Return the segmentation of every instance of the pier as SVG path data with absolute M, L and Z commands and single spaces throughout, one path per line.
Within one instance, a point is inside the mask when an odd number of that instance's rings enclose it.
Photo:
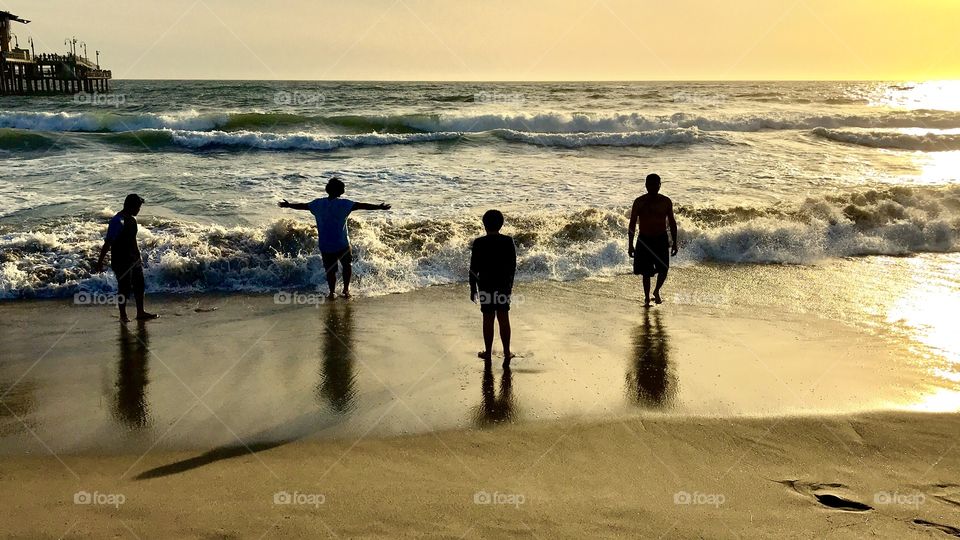
M 77 42 L 75 38 L 66 42 L 71 47 L 67 54 L 44 53 L 39 55 L 34 54 L 33 47 L 23 50 L 18 44 L 11 48 L 11 22 L 26 24 L 31 22 L 5 11 L 0 11 L 0 95 L 21 95 L 63 93 L 67 94 L 108 92 L 112 74 L 110 70 L 102 69 L 99 64 L 99 51 L 95 62 L 87 58 L 84 45 L 84 55 L 80 55 L 77 50 Z

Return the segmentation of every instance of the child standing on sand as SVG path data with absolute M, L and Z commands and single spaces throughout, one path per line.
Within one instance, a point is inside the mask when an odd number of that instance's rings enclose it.
M 495 317 L 499 322 L 500 336 L 504 351 L 503 368 L 508 368 L 514 355 L 510 348 L 511 329 L 509 318 L 509 311 L 516 266 L 516 249 L 512 237 L 500 234 L 504 221 L 504 215 L 498 210 L 489 210 L 481 217 L 487 235 L 475 239 L 472 245 L 469 278 L 472 302 L 480 304 L 483 318 L 483 328 L 484 350 L 477 355 L 488 363 L 491 359 Z

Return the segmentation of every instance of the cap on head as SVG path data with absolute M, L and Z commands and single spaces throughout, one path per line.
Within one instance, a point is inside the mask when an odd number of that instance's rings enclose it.
M 492 232 L 498 232 L 502 227 L 504 223 L 504 215 L 498 210 L 492 209 L 485 212 L 482 218 L 485 230 Z
M 139 210 L 139 208 L 144 204 L 145 200 L 137 194 L 132 193 L 127 195 L 124 201 L 123 205 L 123 209 L 127 211 Z
M 652 173 L 646 176 L 645 184 L 647 191 L 651 193 L 656 193 L 659 191 L 661 184 L 661 179 L 659 175 L 654 173 Z
M 338 177 L 334 177 L 329 179 L 326 185 L 325 190 L 328 194 L 335 197 L 342 195 L 345 191 L 345 185 L 343 181 Z

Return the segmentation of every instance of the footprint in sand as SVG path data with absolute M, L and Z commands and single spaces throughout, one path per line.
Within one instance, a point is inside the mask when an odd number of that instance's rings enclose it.
M 845 485 L 838 483 L 818 483 L 802 482 L 798 480 L 782 480 L 777 482 L 790 488 L 799 494 L 813 498 L 819 503 L 824 506 L 835 509 L 854 512 L 862 512 L 872 510 L 871 506 L 855 500 L 852 493 Z
M 945 533 L 956 537 L 960 537 L 960 528 L 955 527 L 932 522 L 926 520 L 920 519 L 914 519 L 913 522 L 915 524 L 926 527 L 930 527 L 941 531 Z

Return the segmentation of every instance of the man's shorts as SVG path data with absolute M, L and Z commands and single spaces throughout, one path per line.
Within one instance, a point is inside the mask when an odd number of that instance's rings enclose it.
M 112 263 L 111 267 L 116 276 L 118 284 L 118 294 L 126 299 L 131 298 L 131 293 L 144 290 L 145 283 L 142 265 L 139 261 L 131 263 L 120 261 Z
M 649 277 L 655 274 L 659 274 L 667 271 L 669 267 L 670 253 L 669 238 L 665 231 L 663 234 L 650 236 L 640 235 L 637 240 L 633 264 L 634 274 Z
M 336 271 L 338 262 L 344 265 L 350 264 L 352 261 L 352 252 L 350 247 L 343 250 L 329 253 L 325 252 L 321 252 L 321 256 L 325 270 L 328 271 Z
M 481 308 L 481 313 L 491 313 L 501 311 L 509 311 L 512 291 L 503 292 L 497 291 L 489 291 L 479 290 L 477 298 Z

